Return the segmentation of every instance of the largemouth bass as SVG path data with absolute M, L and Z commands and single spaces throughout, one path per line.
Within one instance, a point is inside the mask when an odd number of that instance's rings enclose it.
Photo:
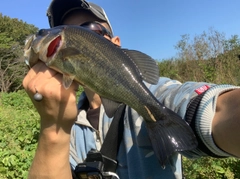
M 37 34 L 33 35 L 26 40 L 25 49 L 25 56 L 27 63 L 31 66 L 35 64 L 39 59 L 47 64 L 47 66 L 63 74 L 63 84 L 66 89 L 71 85 L 72 81 L 75 80 L 84 86 L 95 92 L 100 96 L 106 113 L 109 117 L 113 117 L 115 112 L 120 104 L 124 103 L 138 112 L 143 117 L 155 153 L 162 167 L 166 161 L 174 152 L 194 149 L 198 145 L 194 133 L 187 123 L 177 114 L 160 103 L 145 85 L 145 82 L 152 84 L 157 84 L 159 77 L 159 68 L 155 61 L 149 56 L 141 52 L 134 50 L 121 49 L 103 37 L 89 30 L 79 26 L 70 25 L 68 26 L 60 26 L 50 29 L 42 29 Z

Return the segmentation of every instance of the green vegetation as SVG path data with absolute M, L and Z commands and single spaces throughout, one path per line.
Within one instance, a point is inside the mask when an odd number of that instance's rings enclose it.
M 0 15 L 0 179 L 22 179 L 27 177 L 28 170 L 32 161 L 36 148 L 40 127 L 39 120 L 39 116 L 27 95 L 21 85 L 22 80 L 27 70 L 22 58 L 24 39 L 29 35 L 36 32 L 37 28 L 21 21 Z M 168 77 L 178 80 L 182 82 L 189 81 L 201 81 L 217 83 L 227 83 L 236 85 L 240 85 L 239 57 L 240 53 L 240 40 L 238 36 L 234 35 L 229 39 L 225 39 L 225 35 L 212 29 L 208 31 L 194 37 L 192 41 L 188 34 L 182 36 L 176 47 L 179 52 L 177 56 L 171 59 L 167 59 L 159 61 L 160 75 Z M 240 178 L 240 160 L 232 158 L 222 159 L 215 159 L 208 157 L 197 159 L 189 159 L 183 158 L 183 167 L 185 177 L 190 179 L 194 178 L 198 179 L 223 178 L 231 179 Z
M 186 179 L 239 179 L 240 177 L 240 160 L 238 160 L 233 158 L 221 159 L 217 159 L 206 157 L 198 159 L 193 160 L 189 159 L 183 158 L 183 168 Z
M 32 25 L 23 22 L 16 19 L 12 19 L 6 16 L 3 16 L 0 12 L 0 92 L 10 92 L 15 91 L 21 88 L 21 82 L 27 71 L 27 67 L 24 63 L 23 54 L 23 47 L 26 37 L 36 32 L 38 29 Z
M 201 35 L 195 36 L 191 42 L 189 35 L 183 35 L 182 38 L 175 47 L 179 52 L 177 57 L 170 59 L 162 60 L 159 64 L 160 71 L 160 75 L 172 78 L 178 80 L 182 82 L 189 81 L 200 81 L 213 83 L 220 84 L 227 84 L 240 85 L 240 73 L 239 69 L 240 61 L 240 39 L 236 34 L 229 39 L 225 39 L 224 35 L 210 28 L 208 32 L 203 32 Z
M 18 178 L 27 178 L 27 173 L 33 158 L 36 149 L 38 136 L 40 127 L 39 116 L 32 104 L 30 99 L 22 89 L 17 92 L 7 93 L 1 93 L 0 98 L 0 178 L 4 179 L 5 178 L 11 179 Z

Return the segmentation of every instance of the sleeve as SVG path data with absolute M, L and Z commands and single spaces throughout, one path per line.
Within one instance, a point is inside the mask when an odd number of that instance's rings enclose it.
M 213 120 L 216 108 L 217 99 L 219 95 L 227 91 L 229 91 L 234 89 L 238 89 L 240 88 L 235 86 L 229 85 L 217 85 L 206 91 L 206 92 L 203 96 L 196 111 L 196 114 L 195 119 L 192 125 L 197 136 L 201 141 L 202 146 L 205 146 L 205 150 L 201 150 L 206 154 L 215 157 L 221 158 L 222 157 L 231 157 L 232 155 L 220 149 L 215 143 L 212 136 L 212 120 Z
M 227 153 L 218 148 L 214 142 L 211 132 L 212 120 L 214 116 L 215 112 L 217 97 L 223 92 L 238 88 L 234 86 L 230 85 L 218 85 L 210 83 L 202 82 L 187 82 L 182 84 L 178 81 L 172 80 L 168 78 L 160 78 L 158 85 L 151 85 L 149 88 L 161 103 L 172 110 L 177 113 L 190 124 L 198 140 L 199 146 L 194 150 L 181 153 L 188 158 L 196 158 L 201 156 L 226 157 L 231 155 Z

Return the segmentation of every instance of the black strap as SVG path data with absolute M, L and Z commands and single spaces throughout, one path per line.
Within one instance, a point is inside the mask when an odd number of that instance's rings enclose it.
M 118 164 L 116 160 L 120 144 L 123 136 L 124 122 L 124 116 L 126 105 L 120 105 L 115 114 L 102 146 L 100 153 L 98 151 L 94 150 L 88 152 L 87 157 L 85 163 L 79 163 L 72 174 L 73 178 L 81 178 L 81 174 L 83 173 L 85 177 L 86 172 L 88 172 L 94 170 L 100 170 L 100 172 L 104 171 L 107 172 L 112 171 L 110 172 L 115 172 Z M 104 164 L 104 168 L 102 168 L 102 161 Z
M 125 110 L 126 105 L 121 105 L 116 112 L 113 119 L 102 146 L 100 152 L 107 157 L 112 158 L 110 159 L 116 160 L 119 148 L 123 135 L 124 122 L 123 122 Z

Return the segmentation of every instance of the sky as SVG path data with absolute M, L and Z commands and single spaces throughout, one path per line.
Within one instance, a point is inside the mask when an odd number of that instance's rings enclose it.
M 90 1 L 101 6 L 104 8 L 107 14 L 113 28 L 114 34 L 120 37 L 122 47 L 141 51 L 149 55 L 156 60 L 168 59 L 176 56 L 177 52 L 175 45 L 181 40 L 181 36 L 185 34 L 189 34 L 191 38 L 204 32 L 208 32 L 209 28 L 212 28 L 220 33 L 224 33 L 227 39 L 234 35 L 238 35 L 240 38 L 240 13 L 239 9 L 240 5 L 240 0 L 146 0 L 92 0 Z M 40 29 L 45 28 L 49 28 L 46 12 L 51 0 L 41 0 L 37 1 L 31 0 L 9 0 L 7 1 L 1 0 L 0 5 L 0 13 L 11 18 L 17 18 L 29 24 L 33 24 Z

